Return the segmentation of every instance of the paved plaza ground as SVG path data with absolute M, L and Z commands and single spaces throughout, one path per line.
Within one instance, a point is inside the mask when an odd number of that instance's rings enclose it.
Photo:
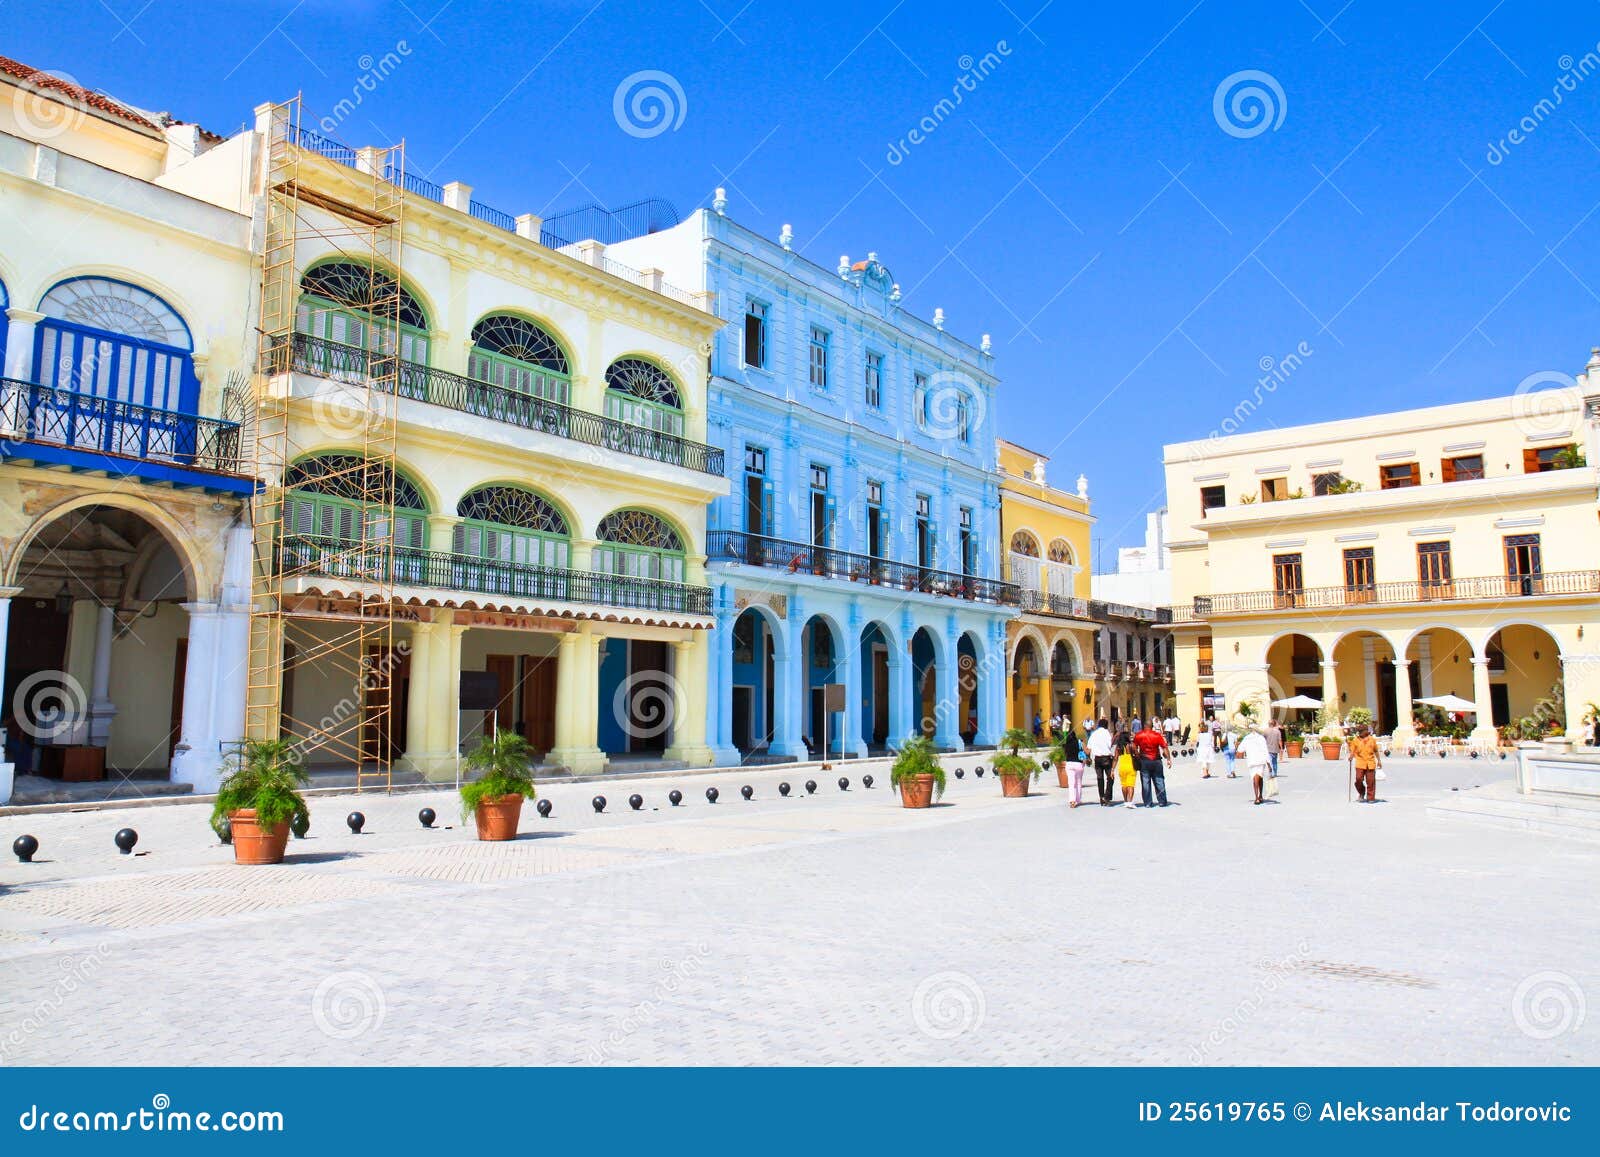
M 25 830 L 42 841 L 36 865 L 0 859 L 0 1064 L 200 1064 L 1543 1064 L 1600 1063 L 1600 954 L 1599 843 L 1428 817 L 1426 807 L 1457 789 L 1509 778 L 1511 764 L 1403 759 L 1392 763 L 1380 805 L 1349 805 L 1342 767 L 1312 758 L 1286 765 L 1280 803 L 1251 806 L 1247 779 L 1201 781 L 1188 765 L 1171 775 L 1172 808 L 1070 808 L 1051 774 L 1028 800 L 1004 800 L 993 777 L 974 778 L 968 756 L 940 807 L 920 813 L 899 808 L 882 762 L 823 772 L 791 768 L 549 788 L 553 818 L 526 811 L 517 843 L 479 844 L 459 826 L 451 793 L 314 799 L 312 831 L 281 867 L 241 869 L 208 832 L 203 804 L 0 818 L 0 852 Z M 118 856 L 111 835 L 124 824 L 140 830 L 139 855 Z M 454 828 L 424 832 L 414 816 L 426 805 Z M 368 834 L 351 837 L 342 819 L 354 806 L 366 813 Z M 598 817 L 587 803 L 598 789 L 611 803 Z M 685 790 L 684 807 L 667 806 L 671 786 Z M 635 789 L 647 797 L 639 814 L 625 804 Z

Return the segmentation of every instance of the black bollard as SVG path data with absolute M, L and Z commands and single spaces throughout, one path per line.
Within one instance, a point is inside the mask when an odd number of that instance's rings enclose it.
M 538 799 L 536 806 L 537 810 L 542 818 L 548 819 L 552 813 L 553 809 L 553 804 L 551 800 L 547 799 Z
M 965 772 L 963 768 L 956 768 L 954 773 L 956 778 L 960 779 L 964 778 Z
M 836 783 L 841 791 L 847 791 L 849 786 L 849 781 L 847 777 L 840 777 Z
M 16 838 L 11 848 L 21 863 L 32 863 L 32 858 L 39 848 L 39 841 L 32 834 L 25 834 Z
M 353 811 L 347 816 L 346 823 L 352 833 L 357 835 L 361 834 L 365 821 L 364 815 L 358 811 Z
M 778 789 L 781 796 L 786 798 L 790 795 L 791 789 L 791 785 L 787 782 L 781 782 Z
M 636 793 L 629 796 L 629 804 L 632 810 L 637 811 L 641 809 L 644 801 L 642 795 Z
M 805 787 L 808 794 L 814 794 L 816 790 L 817 786 L 816 782 L 813 780 L 809 780 L 805 782 Z
M 596 795 L 591 801 L 594 812 L 598 814 L 603 813 L 607 804 L 606 798 L 602 795 Z
M 124 828 L 115 832 L 114 843 L 123 855 L 131 854 L 138 841 L 138 834 L 134 829 Z
M 419 811 L 418 816 L 419 822 L 423 828 L 428 829 L 432 828 L 437 818 L 434 809 L 424 807 Z
M 751 800 L 753 798 L 754 790 L 752 786 L 747 784 L 741 787 L 740 791 L 743 798 L 747 801 Z
M 863 786 L 867 789 L 872 789 L 874 782 L 874 777 L 869 774 L 863 776 Z
M 975 774 L 978 778 L 982 778 L 984 774 L 984 768 L 981 766 L 979 766 L 974 769 Z
M 672 789 L 668 795 L 671 806 L 676 807 L 680 805 L 683 798 L 681 791 L 677 789 Z
M 713 786 L 706 789 L 706 797 L 709 802 L 713 804 L 717 802 L 719 796 L 719 792 L 717 788 Z
M 290 819 L 291 830 L 297 839 L 304 839 L 309 831 L 310 821 L 309 810 L 298 807 Z

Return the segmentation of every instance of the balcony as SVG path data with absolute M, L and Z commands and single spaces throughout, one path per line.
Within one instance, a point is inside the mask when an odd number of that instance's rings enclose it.
M 1600 570 L 1578 570 L 1518 576 L 1493 576 L 1464 578 L 1443 582 L 1410 581 L 1372 584 L 1358 587 L 1315 587 L 1284 591 L 1257 591 L 1198 596 L 1193 600 L 1193 616 L 1199 620 L 1231 615 L 1356 607 L 1421 605 L 1454 602 L 1499 602 L 1529 598 L 1600 594 Z
M 1096 621 L 1102 621 L 1111 617 L 1134 619 L 1145 622 L 1163 624 L 1172 622 L 1171 608 L 1161 608 L 1106 602 L 1099 600 L 1091 600 L 1087 604 L 1090 618 Z
M 317 536 L 291 536 L 284 540 L 278 559 L 283 577 L 320 576 L 367 583 L 391 582 L 395 585 L 464 592 L 524 600 L 551 601 L 601 607 L 664 612 L 704 616 L 712 613 L 710 588 L 615 574 L 527 566 L 451 553 L 399 548 Z
M 236 423 L 154 408 L 83 393 L 9 379 L 0 379 L 0 458 L 38 461 L 65 467 L 239 494 L 253 493 L 254 483 L 239 475 L 240 433 Z
M 998 580 L 949 572 L 813 545 L 733 531 L 716 531 L 709 533 L 707 561 L 737 563 L 885 587 L 892 590 L 909 591 L 1012 606 L 1018 605 L 1019 590 L 1015 585 Z
M 1115 660 L 1094 660 L 1092 664 L 1093 674 L 1097 680 L 1114 682 L 1120 679 L 1122 672 L 1122 663 Z
M 1017 606 L 1025 613 L 1041 613 L 1086 620 L 1090 617 L 1089 600 L 1026 588 L 1019 588 Z
M 292 350 L 286 350 L 281 338 L 265 354 L 269 373 L 297 372 L 338 381 L 360 381 L 369 376 L 397 376 L 399 396 L 632 456 L 675 465 L 720 478 L 723 471 L 723 450 L 516 391 L 413 362 L 399 361 L 398 368 L 383 363 L 394 360 L 388 355 L 298 334 L 292 337 Z

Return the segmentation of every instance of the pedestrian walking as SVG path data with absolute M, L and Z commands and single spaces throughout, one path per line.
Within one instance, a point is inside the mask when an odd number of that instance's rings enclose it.
M 1280 755 L 1283 749 L 1284 739 L 1283 731 L 1276 719 L 1270 719 L 1263 734 L 1270 760 L 1270 778 L 1276 778 L 1278 774 Z
M 1271 766 L 1271 757 L 1266 736 L 1259 729 L 1253 728 L 1240 740 L 1239 753 L 1245 761 L 1247 770 L 1251 778 L 1254 794 L 1254 803 L 1259 806 L 1263 801 L 1263 793 L 1264 781 L 1270 778 Z
M 1075 732 L 1069 727 L 1060 734 L 1052 751 L 1052 757 L 1065 766 L 1071 793 L 1069 807 L 1074 809 L 1080 806 L 1084 771 L 1082 747 Z
M 1165 783 L 1165 771 L 1171 760 L 1171 750 L 1162 731 L 1156 729 L 1154 719 L 1150 725 L 1130 736 L 1130 745 L 1140 764 L 1141 778 L 1141 796 L 1143 807 L 1148 808 L 1152 806 L 1152 795 L 1156 802 L 1154 806 L 1166 807 L 1169 803 Z
M 1227 778 L 1236 778 L 1236 762 L 1238 737 L 1231 727 L 1221 730 L 1222 754 L 1226 770 Z
M 1196 744 L 1195 754 L 1196 762 L 1202 771 L 1202 779 L 1211 778 L 1211 768 L 1217 756 L 1216 745 L 1217 733 L 1208 728 L 1203 730 Z
M 1355 736 L 1348 741 L 1348 764 L 1353 770 L 1356 796 L 1362 802 L 1377 802 L 1376 790 L 1377 774 L 1382 765 L 1381 755 L 1377 741 L 1368 725 L 1362 725 Z
M 1112 806 L 1112 789 L 1115 762 L 1117 753 L 1107 719 L 1101 718 L 1087 739 L 1086 750 L 1095 767 L 1100 806 Z

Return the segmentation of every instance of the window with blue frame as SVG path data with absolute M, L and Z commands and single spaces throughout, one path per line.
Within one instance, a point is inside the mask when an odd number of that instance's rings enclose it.
M 820 548 L 832 546 L 833 529 L 835 518 L 835 502 L 830 493 L 830 472 L 827 466 L 813 463 L 810 467 L 810 516 L 811 546 Z
M 864 385 L 864 401 L 869 408 L 877 409 L 882 407 L 883 354 L 868 351 L 865 358 Z
M 53 388 L 161 410 L 194 413 L 198 408 L 199 384 L 192 362 L 193 341 L 186 323 L 164 300 L 146 290 L 124 282 L 98 277 L 79 277 L 58 283 L 41 300 L 38 311 L 46 316 L 37 324 L 34 355 L 35 381 Z
M 774 508 L 774 490 L 771 480 L 767 476 L 767 450 L 762 447 L 747 445 L 745 450 L 744 529 L 747 534 L 768 537 L 773 534 Z
M 809 379 L 812 386 L 820 390 L 827 390 L 829 382 L 830 333 L 819 326 L 811 326 L 810 331 L 810 342 Z
M 925 429 L 928 421 L 929 391 L 929 378 L 926 373 L 918 372 L 914 374 L 913 409 L 914 418 L 919 429 Z

